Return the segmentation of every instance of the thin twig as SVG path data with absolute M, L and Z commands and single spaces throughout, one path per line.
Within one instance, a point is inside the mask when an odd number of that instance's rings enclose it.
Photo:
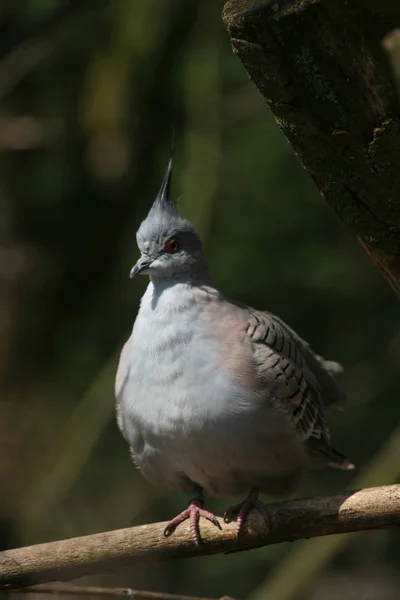
M 82 586 L 70 584 L 41 584 L 18 589 L 10 590 L 10 592 L 15 593 L 56 594 L 76 595 L 83 596 L 81 595 L 108 597 L 118 597 L 133 598 L 136 600 L 214 600 L 216 599 L 205 598 L 193 596 L 179 595 L 167 593 L 155 592 L 140 590 L 129 588 L 106 587 L 94 586 Z M 235 600 L 228 596 L 224 596 L 218 600 Z

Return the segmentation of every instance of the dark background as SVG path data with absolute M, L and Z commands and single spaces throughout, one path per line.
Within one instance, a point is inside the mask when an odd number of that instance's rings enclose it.
M 325 494 L 360 485 L 377 485 L 397 481 L 400 461 L 400 431 L 398 425 L 400 347 L 398 301 L 352 236 L 342 229 L 303 169 L 232 51 L 220 17 L 222 2 L 191 0 L 129 0 L 65 2 L 61 0 L 0 1 L 0 542 L 3 549 L 170 518 L 187 503 L 184 496 L 148 486 L 131 462 L 128 449 L 115 424 L 113 382 L 119 350 L 129 334 L 146 280 L 129 281 L 128 272 L 138 256 L 134 234 L 158 190 L 168 158 L 172 125 L 176 142 L 173 194 L 180 197 L 181 212 L 200 230 L 215 280 L 222 291 L 236 299 L 278 314 L 311 343 L 317 352 L 346 366 L 341 382 L 350 396 L 345 411 L 330 411 L 329 420 L 335 445 L 358 465 L 354 473 L 327 470 L 310 475 L 298 495 Z M 388 599 L 400 597 L 398 531 L 387 530 L 276 546 L 245 553 L 148 565 L 86 581 L 210 597 L 220 595 L 287 600 L 297 597 L 303 581 L 310 583 L 300 597 L 313 599 L 348 598 Z M 208 501 L 208 508 L 222 512 L 233 499 Z

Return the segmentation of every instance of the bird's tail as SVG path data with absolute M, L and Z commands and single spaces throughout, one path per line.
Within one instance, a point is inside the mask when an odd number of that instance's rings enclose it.
M 320 468 L 328 466 L 331 467 L 344 470 L 353 470 L 356 466 L 348 460 L 343 454 L 336 450 L 325 441 L 320 439 L 310 438 L 307 442 L 307 447 L 311 457 L 312 468 Z
M 329 449 L 329 453 L 327 465 L 328 466 L 348 471 L 355 469 L 355 465 L 348 460 L 343 454 L 331 447 Z

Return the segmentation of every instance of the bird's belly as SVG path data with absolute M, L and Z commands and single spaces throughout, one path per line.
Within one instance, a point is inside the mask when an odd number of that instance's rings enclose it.
M 199 480 L 198 472 L 210 461 L 210 457 L 218 448 L 221 452 L 221 443 L 216 443 L 218 429 L 226 427 L 226 415 L 230 413 L 232 401 L 228 382 L 224 382 L 218 372 L 218 366 L 209 360 L 205 364 L 186 348 L 182 355 L 182 360 L 168 361 L 157 361 L 145 378 L 139 375 L 130 377 L 129 384 L 122 399 L 125 435 L 130 443 L 137 463 L 144 475 L 155 483 L 162 483 L 176 487 L 184 487 L 186 482 Z M 147 360 L 148 367 L 152 360 Z
M 292 474 L 296 476 L 303 463 L 302 447 L 288 430 L 279 423 L 273 424 L 281 417 L 265 406 L 253 401 L 248 391 L 239 387 L 221 374 L 214 361 L 207 360 L 207 366 L 198 362 L 198 377 L 193 378 L 195 358 L 187 350 L 185 361 L 171 372 L 163 363 L 154 365 L 153 375 L 145 379 L 141 377 L 131 378 L 129 386 L 129 398 L 124 399 L 124 426 L 137 464 L 144 476 L 154 484 L 190 491 L 195 485 L 202 487 L 208 494 L 240 496 L 246 493 L 252 487 L 259 487 L 271 493 L 278 492 L 286 485 L 282 474 L 292 480 Z M 275 431 L 281 432 L 277 438 Z

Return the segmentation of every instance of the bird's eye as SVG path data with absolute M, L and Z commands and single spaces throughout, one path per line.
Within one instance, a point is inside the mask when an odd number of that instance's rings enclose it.
M 176 238 L 170 238 L 166 243 L 164 247 L 164 251 L 171 254 L 178 252 L 181 246 L 179 240 Z

